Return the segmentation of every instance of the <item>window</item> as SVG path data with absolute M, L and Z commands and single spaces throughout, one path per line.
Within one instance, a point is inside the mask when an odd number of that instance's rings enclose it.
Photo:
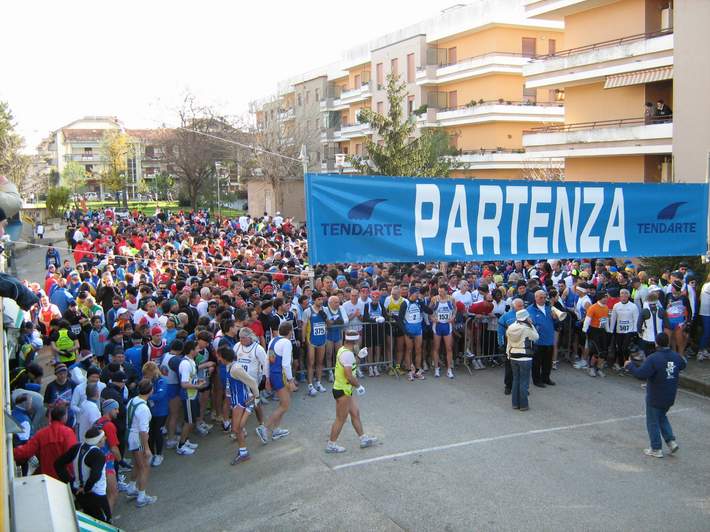
M 378 86 L 378 88 L 382 86 L 384 84 L 384 80 L 383 63 L 377 63 L 376 68 L 376 82 Z
M 352 88 L 356 89 L 360 88 L 361 84 L 361 78 L 360 74 L 356 74 L 354 77 L 354 87 Z
M 556 52 L 556 40 L 554 39 L 548 39 L 548 54 L 553 56 Z
M 448 94 L 448 107 L 451 108 L 456 108 L 458 104 L 457 103 L 457 91 L 449 91 Z
M 306 91 L 305 96 L 305 104 L 309 104 L 310 96 L 310 91 Z
M 411 83 L 415 83 L 415 60 L 414 53 L 409 53 L 411 54 L 407 54 L 407 82 Z
M 90 174 L 89 175 L 93 174 L 93 165 L 89 164 L 90 165 L 85 165 L 85 170 L 86 174 Z
M 347 146 L 343 146 L 342 149 L 342 153 L 346 155 L 349 153 L 349 147 Z
M 455 47 L 450 47 L 447 52 L 447 56 L 448 64 L 452 65 L 457 63 L 457 48 Z
M 531 101 L 529 102 L 535 103 L 537 99 L 537 89 L 535 88 L 530 88 L 524 87 L 523 92 L 523 101 L 526 102 Z
M 357 155 L 361 155 L 362 153 L 362 144 L 360 143 L 356 143 L 355 146 L 355 154 Z
M 315 97 L 315 101 L 318 102 L 320 101 L 320 97 L 319 90 L 317 87 L 314 92 Z
M 391 73 L 394 77 L 398 76 L 398 58 L 394 58 L 392 59 L 391 60 Z
M 535 57 L 536 53 L 536 39 L 534 38 L 522 37 L 522 55 L 525 57 Z
M 409 116 L 413 113 L 414 109 L 415 96 L 413 95 L 408 95 L 407 98 L 407 115 Z
M 315 126 L 316 130 L 320 130 L 320 118 L 316 118 L 315 121 Z
M 384 104 L 382 101 L 378 101 L 376 105 L 376 112 L 379 114 L 383 114 L 384 108 Z
M 297 96 L 297 105 L 300 106 L 302 105 L 302 96 L 303 95 L 299 94 Z
M 145 150 L 145 154 L 146 158 L 153 158 L 155 155 L 155 148 L 152 146 L 146 146 Z
M 92 153 L 92 148 L 90 147 L 86 147 L 82 150 L 84 150 L 84 154 L 89 155 L 93 154 Z

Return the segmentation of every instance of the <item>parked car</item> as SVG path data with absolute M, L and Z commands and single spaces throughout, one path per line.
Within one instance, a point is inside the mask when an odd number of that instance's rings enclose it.
M 118 207 L 113 210 L 116 217 L 122 219 L 126 219 L 130 218 L 130 213 L 128 209 L 122 207 Z
M 87 192 L 85 195 L 86 199 L 90 201 L 97 201 L 98 199 L 98 195 L 94 192 Z
M 113 201 L 113 197 L 112 194 L 108 193 L 104 193 L 103 197 L 104 201 Z

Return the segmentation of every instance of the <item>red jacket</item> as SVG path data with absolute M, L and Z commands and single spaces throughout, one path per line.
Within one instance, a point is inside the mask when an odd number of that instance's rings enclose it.
M 37 456 L 40 463 L 39 472 L 50 476 L 54 478 L 59 479 L 54 467 L 55 461 L 69 450 L 74 445 L 78 443 L 74 431 L 59 421 L 52 421 L 50 425 L 38 431 L 26 444 L 16 447 L 13 451 L 14 459 L 19 462 L 24 462 L 33 456 Z

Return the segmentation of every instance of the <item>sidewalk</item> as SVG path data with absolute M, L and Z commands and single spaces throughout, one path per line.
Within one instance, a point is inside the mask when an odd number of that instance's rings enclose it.
M 705 361 L 699 362 L 695 359 L 689 359 L 687 367 L 685 371 L 681 372 L 679 384 L 684 389 L 698 393 L 706 396 L 710 396 L 710 361 Z

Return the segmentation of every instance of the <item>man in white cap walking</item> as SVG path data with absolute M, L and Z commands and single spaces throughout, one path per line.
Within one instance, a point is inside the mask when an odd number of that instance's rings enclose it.
M 377 439 L 365 434 L 361 422 L 359 409 L 356 399 L 353 395 L 353 389 L 359 397 L 365 395 L 365 388 L 359 384 L 356 374 L 356 361 L 354 352 L 355 346 L 359 344 L 360 334 L 353 329 L 345 332 L 345 343 L 338 351 L 335 358 L 335 369 L 333 389 L 333 395 L 336 401 L 336 418 L 331 427 L 330 438 L 325 449 L 326 453 L 341 453 L 346 451 L 345 447 L 339 446 L 336 442 L 349 415 L 353 426 L 360 439 L 360 448 L 366 448 L 375 444 Z M 362 348 L 357 355 L 362 359 L 367 357 L 367 348 Z

